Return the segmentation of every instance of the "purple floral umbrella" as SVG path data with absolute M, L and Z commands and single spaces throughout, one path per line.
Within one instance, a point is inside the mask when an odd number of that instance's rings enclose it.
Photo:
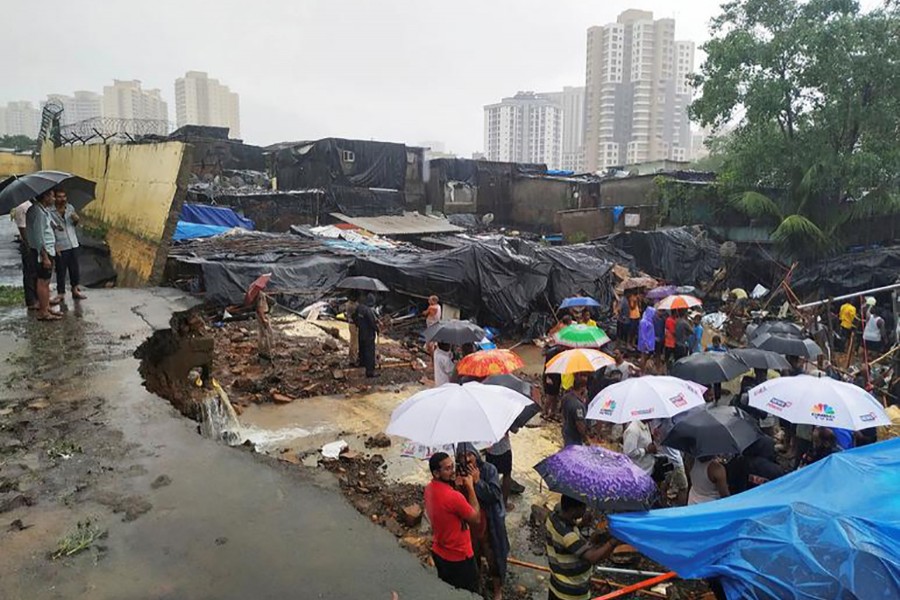
M 593 508 L 605 512 L 619 512 L 648 510 L 655 498 L 658 489 L 651 477 L 633 463 L 627 456 L 596 446 L 571 445 L 543 460 L 534 467 L 551 490 L 582 501 Z
M 661 286 L 648 291 L 645 295 L 648 299 L 655 300 L 661 300 L 676 293 L 676 287 L 671 285 Z

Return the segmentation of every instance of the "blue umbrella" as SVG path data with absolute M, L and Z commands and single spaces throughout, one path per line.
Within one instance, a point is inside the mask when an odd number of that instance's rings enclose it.
M 548 485 L 549 489 L 581 501 L 598 510 L 606 512 L 648 510 L 656 495 L 658 489 L 651 477 L 633 463 L 629 457 L 597 446 L 572 445 L 543 460 L 534 467 Z
M 560 306 L 560 309 L 575 307 L 598 307 L 601 305 L 595 300 L 588 297 L 571 297 L 563 300 Z

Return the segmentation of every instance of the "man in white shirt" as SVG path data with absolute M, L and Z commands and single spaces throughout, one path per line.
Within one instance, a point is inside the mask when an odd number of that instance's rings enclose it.
M 631 422 L 625 430 L 623 437 L 623 451 L 635 464 L 649 475 L 653 473 L 657 448 L 653 440 L 649 426 L 645 421 L 636 420 Z
M 19 245 L 21 257 L 23 274 L 23 286 L 26 306 L 31 310 L 37 310 L 38 306 L 38 300 L 36 288 L 37 275 L 35 266 L 31 259 L 30 251 L 27 240 L 26 221 L 26 216 L 28 209 L 32 204 L 32 200 L 28 200 L 15 207 L 10 213 L 10 217 L 15 223 L 19 233 Z
M 617 349 L 614 353 L 613 356 L 616 363 L 612 368 L 618 371 L 622 374 L 621 380 L 623 381 L 631 377 L 640 373 L 640 369 L 632 363 L 625 360 L 623 352 Z
M 455 367 L 450 350 L 450 344 L 441 342 L 435 350 L 433 355 L 434 371 L 434 380 L 436 386 L 440 386 L 449 382 Z

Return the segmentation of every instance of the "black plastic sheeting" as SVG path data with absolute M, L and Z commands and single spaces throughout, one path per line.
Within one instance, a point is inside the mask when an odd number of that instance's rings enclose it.
M 263 273 L 272 272 L 270 287 L 282 303 L 297 308 L 320 299 L 333 289 L 341 278 L 348 275 L 361 275 L 379 278 L 394 292 L 422 298 L 435 293 L 445 302 L 460 307 L 465 317 L 475 317 L 479 323 L 507 328 L 524 325 L 532 313 L 550 313 L 568 296 L 586 294 L 598 300 L 603 307 L 599 312 L 608 313 L 614 302 L 612 268 L 615 262 L 627 264 L 629 258 L 614 248 L 600 244 L 583 244 L 578 246 L 550 248 L 522 240 L 471 241 L 457 248 L 432 252 L 400 251 L 378 251 L 365 254 L 349 254 L 317 245 L 299 252 L 279 252 L 277 240 L 273 239 L 271 251 L 244 255 L 228 252 L 201 257 L 193 255 L 172 258 L 200 273 L 207 300 L 220 304 L 238 304 L 252 281 Z
M 900 278 L 900 245 L 866 250 L 860 252 L 848 253 L 810 265 L 802 265 L 797 268 L 791 280 L 791 287 L 794 293 L 802 298 L 815 299 L 822 299 L 889 285 L 897 283 Z
M 404 204 L 404 193 L 395 190 L 358 188 L 335 186 L 329 190 L 330 199 L 339 212 L 349 217 L 362 217 L 392 215 L 399 216 L 403 214 Z
M 711 280 L 714 272 L 720 265 L 720 244 L 708 237 L 703 229 L 692 227 L 683 227 L 664 230 L 646 231 L 631 231 L 608 236 L 602 239 L 634 257 L 637 268 L 652 276 L 677 285 L 698 285 L 702 282 Z
M 479 323 L 505 325 L 522 322 L 547 286 L 550 273 L 549 264 L 516 254 L 507 244 L 474 243 L 460 248 L 428 253 L 385 253 L 358 257 L 353 269 L 353 274 L 364 275 L 378 278 L 394 291 L 421 297 L 436 294 L 445 302 L 459 307 L 468 315 L 475 315 Z
M 405 186 L 407 163 L 407 150 L 405 145 L 396 143 L 329 138 L 300 144 L 277 151 L 274 156 L 274 169 L 280 190 L 323 188 L 334 186 L 403 190 Z
M 352 257 L 323 254 L 314 254 L 295 258 L 289 261 L 263 264 L 255 262 L 223 262 L 199 259 L 206 299 L 220 305 L 241 304 L 245 294 L 251 283 L 264 273 L 271 273 L 272 277 L 268 285 L 279 302 L 291 308 L 301 308 L 320 299 L 333 288 L 347 273 L 354 261 Z

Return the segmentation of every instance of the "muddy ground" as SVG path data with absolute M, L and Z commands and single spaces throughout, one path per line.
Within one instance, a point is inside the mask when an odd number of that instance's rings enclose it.
M 143 389 L 133 351 L 156 328 L 165 327 L 173 311 L 186 309 L 189 300 L 172 290 L 107 290 L 91 292 L 88 300 L 70 309 L 62 323 L 38 323 L 19 308 L 0 309 L 0 548 L 0 599 L 85 598 L 94 599 L 167 598 L 389 598 L 394 590 L 403 598 L 464 598 L 440 583 L 388 533 L 342 501 L 336 480 L 327 472 L 300 469 L 245 449 L 230 449 L 197 435 L 197 424 L 178 415 L 169 404 Z
M 216 340 L 212 375 L 227 393 L 239 416 L 237 441 L 298 471 L 333 473 L 345 498 L 362 516 L 393 534 L 399 545 L 431 568 L 429 524 L 422 517 L 422 491 L 429 478 L 424 461 L 405 456 L 403 441 L 382 435 L 392 409 L 403 399 L 430 384 L 425 355 L 414 339 L 380 337 L 381 377 L 374 381 L 365 379 L 360 370 L 348 368 L 346 325 L 333 321 L 307 322 L 288 314 L 274 319 L 277 344 L 272 360 L 261 360 L 256 354 L 256 341 L 253 321 L 211 325 L 205 332 Z M 559 424 L 538 419 L 513 437 L 515 459 L 514 476 L 527 487 L 524 495 L 511 498 L 515 506 L 506 519 L 512 546 L 512 558 L 545 567 L 543 529 L 546 510 L 554 505 L 558 497 L 546 491 L 531 466 L 560 447 Z M 506 598 L 536 598 L 545 596 L 547 573 L 514 565 L 504 592 Z M 705 588 L 690 581 L 656 588 L 656 597 L 686 598 L 698 596 Z M 605 565 L 663 572 L 663 568 L 640 557 L 622 555 Z M 530 344 L 516 348 L 526 360 L 525 377 L 533 377 L 541 368 L 541 351 Z M 640 577 L 616 575 L 596 587 L 599 594 L 638 581 Z M 324 444 L 341 439 L 349 448 L 337 459 L 324 459 L 319 451 Z M 196 403 L 211 393 L 187 384 L 184 392 Z M 186 415 L 200 412 L 184 409 L 182 397 L 175 402 Z

